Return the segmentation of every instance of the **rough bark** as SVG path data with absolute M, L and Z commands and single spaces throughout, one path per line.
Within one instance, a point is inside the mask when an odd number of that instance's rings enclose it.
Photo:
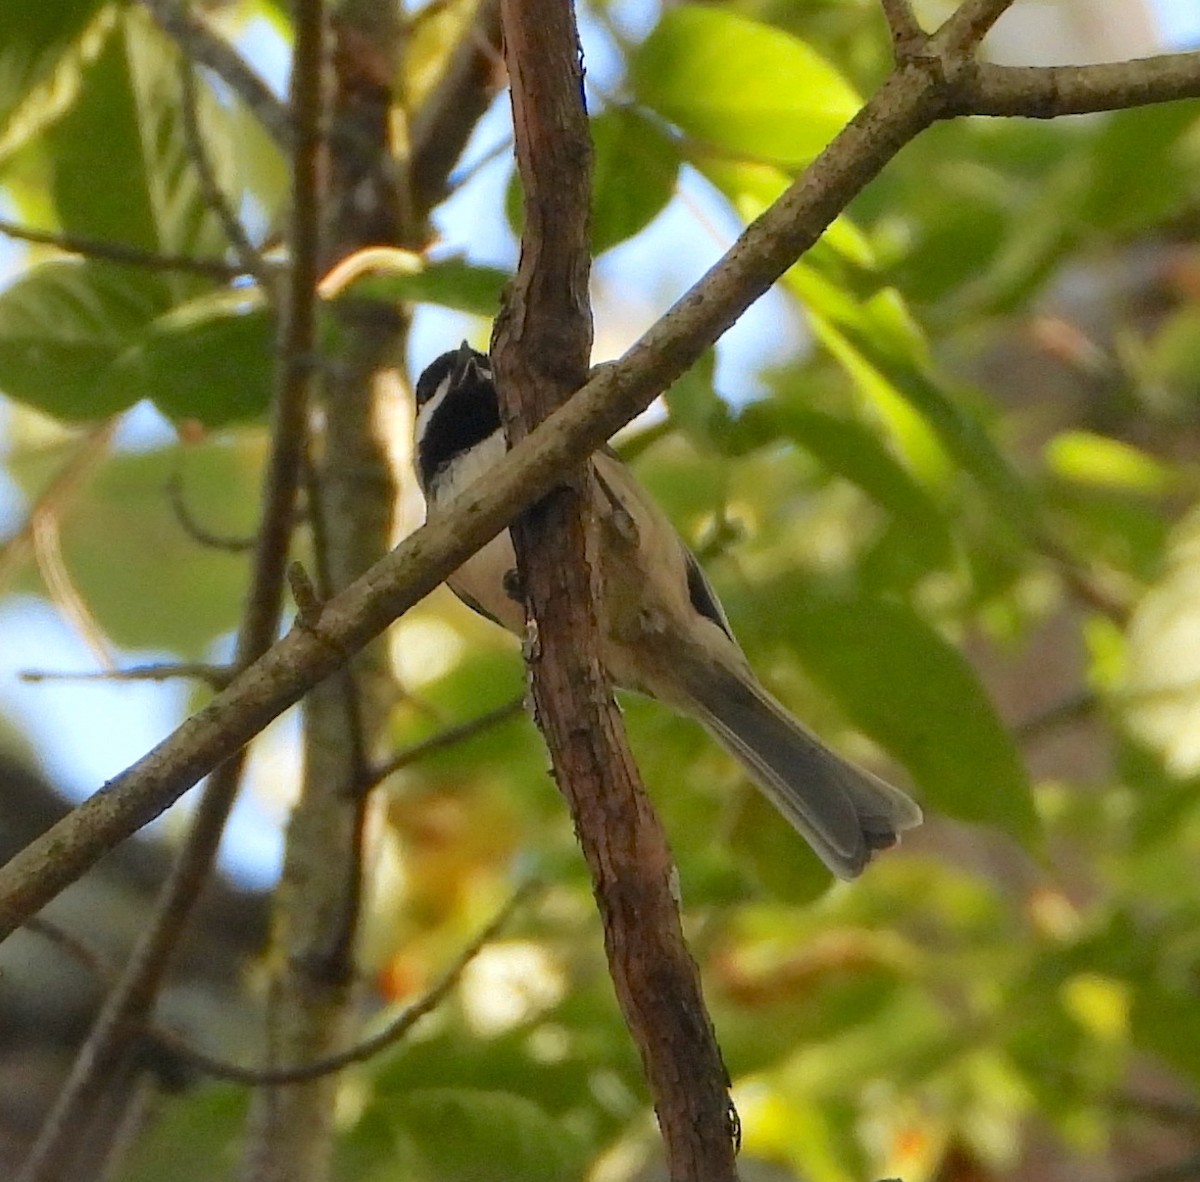
M 570 806 L 601 916 L 610 971 L 623 1014 L 639 1050 L 663 1136 L 670 1176 L 678 1182 L 736 1178 L 728 1079 L 701 993 L 698 970 L 686 947 L 672 884 L 676 873 L 664 831 L 646 796 L 599 658 L 596 535 L 590 467 L 586 465 L 514 523 L 513 531 L 531 631 L 527 649 L 537 721 L 547 742 L 557 783 Z M 525 219 L 520 265 L 495 329 L 494 358 L 510 440 L 519 440 L 567 400 L 586 378 L 592 335 L 589 295 L 591 143 L 583 95 L 583 74 L 573 11 L 569 1 L 503 0 L 502 15 L 518 160 L 524 189 Z

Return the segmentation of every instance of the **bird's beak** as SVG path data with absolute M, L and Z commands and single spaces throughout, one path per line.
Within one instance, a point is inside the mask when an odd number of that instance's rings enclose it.
M 478 373 L 478 363 L 474 351 L 466 340 L 463 340 L 456 354 L 453 370 L 452 385 L 456 387 L 462 385 L 468 378 L 477 377 Z

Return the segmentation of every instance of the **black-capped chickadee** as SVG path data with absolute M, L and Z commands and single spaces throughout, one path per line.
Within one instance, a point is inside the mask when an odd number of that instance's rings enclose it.
M 696 560 L 658 506 L 614 453 L 607 449 L 594 454 L 601 570 L 602 659 L 614 684 L 644 693 L 698 719 L 745 768 L 778 810 L 806 838 L 828 868 L 841 879 L 857 877 L 875 851 L 895 845 L 902 831 L 920 824 L 922 812 L 907 795 L 835 754 L 793 717 L 760 685 L 735 639 L 723 609 Z M 460 349 L 442 354 L 421 374 L 416 387 L 416 470 L 431 514 L 502 459 L 506 446 L 490 359 L 464 342 Z M 459 568 L 447 583 L 466 604 L 520 636 L 526 627 L 511 538 L 505 530 Z

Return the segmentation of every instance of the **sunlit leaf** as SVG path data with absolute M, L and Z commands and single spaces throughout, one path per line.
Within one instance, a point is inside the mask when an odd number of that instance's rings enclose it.
M 821 338 L 877 404 L 921 474 L 944 480 L 946 460 L 952 460 L 983 488 L 995 513 L 1025 537 L 1036 537 L 1042 529 L 1042 510 L 1029 485 L 1000 450 L 961 394 L 953 395 L 912 351 L 911 346 L 896 348 L 899 338 L 885 330 L 876 336 L 866 329 L 868 323 L 884 324 L 868 310 L 871 319 L 862 324 L 847 319 L 836 327 L 817 322 Z
M 424 6 L 409 17 L 404 52 L 402 56 L 404 79 L 403 94 L 410 113 L 418 111 L 443 75 L 449 56 L 459 45 L 464 35 L 468 35 L 477 17 L 478 7 L 476 0 L 450 0 L 450 2 Z
M 1176 482 L 1176 475 L 1168 466 L 1129 443 L 1086 431 L 1069 431 L 1060 433 L 1047 443 L 1045 453 L 1049 469 L 1063 479 L 1095 487 L 1152 495 L 1160 495 L 1169 491 Z
M 1194 511 L 1178 526 L 1170 545 L 1167 569 L 1160 581 L 1145 594 L 1137 606 L 1128 630 L 1125 675 L 1119 699 L 1131 727 L 1143 740 L 1163 754 L 1170 769 L 1177 775 L 1192 775 L 1200 770 L 1200 732 L 1195 723 L 1200 714 L 1200 512 Z
M 863 425 L 778 399 L 749 406 L 738 418 L 734 437 L 743 445 L 759 445 L 780 435 L 791 439 L 832 472 L 851 481 L 893 514 L 905 529 L 910 545 L 924 554 L 932 565 L 947 561 L 952 547 L 946 514 L 937 501 L 881 443 L 876 433 Z
M 98 58 L 85 69 L 76 103 L 48 134 L 53 171 L 53 191 L 60 223 L 72 233 L 167 253 L 221 255 L 226 244 L 218 219 L 205 201 L 183 132 L 179 70 L 173 46 L 140 9 L 124 8 L 118 26 Z M 232 158 L 216 152 L 212 161 L 221 185 L 236 209 L 238 193 L 233 187 Z M 203 133 L 212 132 L 217 106 L 211 92 L 201 85 L 197 112 Z M 173 285 L 190 292 L 196 288 L 196 281 L 172 276 Z M 119 183 L 97 184 L 96 177 L 120 178 Z
M 411 267 L 374 271 L 356 279 L 335 298 L 373 300 L 391 303 L 401 301 L 427 302 L 482 316 L 493 316 L 497 312 L 504 287 L 511 277 L 509 273 L 498 268 L 476 265 L 455 257 L 425 263 L 414 255 Z
M 593 253 L 597 255 L 640 232 L 658 215 L 674 194 L 680 159 L 678 146 L 663 129 L 634 109 L 611 107 L 590 121 L 594 152 L 591 229 Z M 513 232 L 520 236 L 524 223 L 523 193 L 519 174 L 514 168 L 505 195 L 505 212 Z
M 113 24 L 113 11 L 104 0 L 67 0 L 49 5 L 35 0 L 7 0 L 0 26 L 0 166 L 51 125 L 75 100 L 84 66 L 100 51 Z
M 808 163 L 858 110 L 860 98 L 837 71 L 806 43 L 777 28 L 751 21 L 727 9 L 686 4 L 668 8 L 656 28 L 631 58 L 630 75 L 636 99 L 678 126 L 691 137 L 740 156 L 770 160 L 794 167 Z

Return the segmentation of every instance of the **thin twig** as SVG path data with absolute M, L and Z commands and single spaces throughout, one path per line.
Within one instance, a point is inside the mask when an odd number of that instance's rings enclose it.
M 34 537 L 38 521 L 43 518 L 61 519 L 68 505 L 85 485 L 92 473 L 107 455 L 119 423 L 119 417 L 113 417 L 90 431 L 64 465 L 37 496 L 21 527 L 0 545 L 0 588 L 4 587 L 17 572 L 23 562 L 34 554 Z
M 450 749 L 487 730 L 520 715 L 524 708 L 524 697 L 519 697 L 465 722 L 448 728 L 400 752 L 382 764 L 370 770 L 364 791 L 374 787 L 393 774 L 435 753 Z
M 446 197 L 456 193 L 467 185 L 484 169 L 496 161 L 510 157 L 513 149 L 512 137 L 504 137 L 484 152 L 467 167 L 459 172 L 450 174 L 446 182 Z
M 293 134 L 291 119 L 287 108 L 237 51 L 196 14 L 196 9 L 177 0 L 141 0 L 144 6 L 164 32 L 174 40 L 191 62 L 209 68 L 228 85 L 257 118 L 267 132 L 282 149 L 290 147 Z
M 438 981 L 420 999 L 408 1006 L 374 1035 L 342 1051 L 313 1062 L 287 1067 L 245 1067 L 210 1055 L 194 1047 L 173 1032 L 157 1029 L 150 1031 L 150 1037 L 165 1050 L 179 1057 L 190 1066 L 216 1077 L 256 1087 L 302 1083 L 335 1073 L 351 1065 L 368 1061 L 398 1042 L 423 1018 L 438 1008 L 458 983 L 467 967 L 507 924 L 517 909 L 542 890 L 541 883 L 531 881 L 522 884 L 496 916 L 472 939 Z
M 68 253 L 124 265 L 160 271 L 185 272 L 224 282 L 234 279 L 241 273 L 241 268 L 219 259 L 207 259 L 148 251 L 127 244 L 104 241 L 74 234 L 46 231 L 24 226 L 5 220 L 0 220 L 0 233 L 7 237 L 40 245 L 52 246 Z
M 20 672 L 20 680 L 29 683 L 60 682 L 162 682 L 178 679 L 198 680 L 217 690 L 225 688 L 232 680 L 234 672 L 232 666 L 203 663 L 181 662 L 154 664 L 96 671 L 62 671 L 27 669 Z
M 168 479 L 166 490 L 171 508 L 178 523 L 188 537 L 206 548 L 241 554 L 253 550 L 257 539 L 233 537 L 212 532 L 198 522 L 188 506 L 184 494 L 182 472 L 177 468 Z
M 107 987 L 112 981 L 112 967 L 89 945 L 58 924 L 43 916 L 33 916 L 23 925 L 25 929 L 46 939 L 83 967 L 99 984 Z
M 62 553 L 59 520 L 55 514 L 41 513 L 31 517 L 33 528 L 33 552 L 35 564 L 51 601 L 71 624 L 105 670 L 111 670 L 116 667 L 107 637 L 83 595 L 75 585 Z
M 67 463 L 42 492 L 29 512 L 23 525 L 0 549 L 0 585 L 4 584 L 27 557 L 32 557 L 52 600 L 72 623 L 106 670 L 114 667 L 107 639 L 83 597 L 74 585 L 61 551 L 60 525 L 65 508 L 85 485 L 96 468 L 107 455 L 121 418 L 115 415 L 89 433 Z
M 1047 733 L 1087 717 L 1097 709 L 1099 702 L 1097 695 L 1090 691 L 1083 691 L 1066 698 L 1012 726 L 1012 735 L 1022 742 L 1029 742 Z
M 269 301 L 275 296 L 276 278 L 260 251 L 252 243 L 246 230 L 222 189 L 212 163 L 200 124 L 199 103 L 200 99 L 195 66 L 189 58 L 181 54 L 179 64 L 183 132 L 188 155 L 195 169 L 204 202 L 218 219 L 239 263 L 246 273 L 254 278 Z

